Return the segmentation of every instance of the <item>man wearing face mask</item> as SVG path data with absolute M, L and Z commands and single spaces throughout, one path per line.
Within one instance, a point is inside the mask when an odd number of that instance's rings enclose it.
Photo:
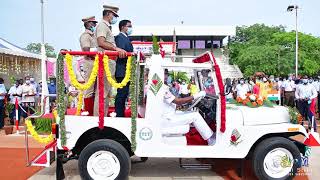
M 18 104 L 22 103 L 21 102 L 22 88 L 19 83 L 19 80 L 16 80 L 16 82 L 10 89 L 8 93 L 10 96 L 10 104 L 16 105 L 15 104 L 17 98 Z M 14 124 L 16 113 L 15 114 L 16 109 L 14 107 L 10 113 L 9 117 L 10 117 L 11 124 Z M 21 110 L 19 106 L 18 113 L 18 119 L 20 119 Z
M 263 81 L 259 83 L 260 90 L 260 94 L 258 94 L 262 97 L 267 98 L 268 96 L 268 92 L 269 92 L 271 88 L 270 87 L 270 83 L 269 83 L 267 78 L 265 77 L 263 77 L 262 80 Z
M 131 21 L 127 20 L 123 20 L 119 22 L 119 29 L 120 33 L 115 37 L 116 46 L 128 52 L 133 52 L 133 47 L 130 40 L 128 36 L 132 35 L 132 26 Z M 117 89 L 117 94 L 115 100 L 115 109 L 117 117 L 124 117 L 125 106 L 125 102 L 128 96 L 129 88 L 129 82 L 125 87 Z M 115 77 L 117 82 L 120 83 L 124 79 L 126 71 L 127 58 L 123 58 L 118 58 L 116 62 L 116 66 Z
M 293 80 L 291 76 L 290 77 L 289 75 L 288 80 L 287 80 L 283 82 L 282 86 L 284 93 L 284 104 L 291 107 L 294 107 L 294 102 L 295 90 L 296 86 L 294 81 Z
M 244 79 L 243 78 L 239 80 L 240 84 L 237 85 L 235 90 L 236 92 L 237 97 L 241 97 L 239 98 L 244 99 L 246 98 L 246 95 L 249 91 L 248 87 L 245 83 Z
M 125 58 L 126 56 L 126 51 L 116 46 L 115 39 L 112 33 L 112 29 L 111 25 L 115 24 L 117 21 L 119 8 L 114 6 L 104 5 L 103 8 L 104 8 L 103 13 L 103 17 L 102 21 L 98 23 L 96 30 L 95 35 L 97 39 L 98 50 L 103 52 L 103 51 L 107 50 L 112 51 L 116 51 L 119 53 L 119 57 L 121 58 Z M 107 80 L 105 76 L 104 79 L 104 100 L 105 108 L 104 106 L 105 113 L 103 114 L 107 115 L 109 103 L 109 97 L 108 97 L 111 92 L 111 86 L 109 82 Z M 98 103 L 99 99 L 98 96 L 99 92 L 99 88 L 96 88 L 94 104 L 94 114 L 96 117 L 99 113 Z M 115 74 L 116 59 L 112 59 L 112 57 L 109 57 L 109 67 L 112 78 Z
M 2 129 L 4 125 L 4 115 L 5 115 L 4 111 L 5 107 L 4 109 L 5 105 L 5 98 L 7 94 L 6 88 L 5 87 L 3 78 L 0 77 L 0 129 Z
M 25 84 L 22 85 L 22 97 L 21 102 L 23 109 L 28 113 L 23 112 L 22 115 L 25 119 L 30 113 L 30 115 L 34 113 L 35 112 L 31 109 L 35 107 L 35 93 L 34 88 L 31 84 L 30 79 L 28 76 L 25 79 Z
M 80 44 L 82 51 L 89 51 L 97 47 L 96 37 L 95 39 L 94 34 L 96 27 L 97 21 L 95 20 L 95 16 L 90 16 L 92 17 L 83 18 L 82 20 L 84 24 L 85 30 L 80 37 Z M 84 108 L 92 117 L 93 113 L 94 95 L 94 85 L 93 85 L 87 90 L 85 90 L 84 95 Z M 85 57 L 85 62 L 84 60 L 82 71 L 83 69 L 83 78 L 86 84 L 88 82 L 90 75 L 92 71 L 94 61 L 94 57 L 86 56 Z
M 302 115 L 305 119 L 309 121 L 309 129 L 311 129 L 311 123 L 313 118 L 314 118 L 315 112 L 315 100 L 317 97 L 317 92 L 315 88 L 310 84 L 308 82 L 308 78 L 306 75 L 302 80 L 302 84 L 297 87 L 295 94 L 295 98 L 297 99 L 299 106 L 299 110 Z M 314 130 L 316 131 L 317 126 L 316 125 L 316 121 L 314 120 Z

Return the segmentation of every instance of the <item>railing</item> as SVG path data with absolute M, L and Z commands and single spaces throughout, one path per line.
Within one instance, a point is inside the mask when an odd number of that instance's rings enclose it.
M 27 166 L 30 166 L 31 162 L 30 164 L 29 157 L 30 157 L 29 154 L 29 150 L 28 135 L 28 130 L 26 125 L 24 125 L 25 131 L 25 142 L 26 154 L 26 158 Z M 48 97 L 49 96 L 45 96 L 43 100 L 44 101 L 43 104 L 44 104 L 42 108 L 41 106 L 41 110 L 40 114 L 36 115 L 34 114 L 30 116 L 29 116 L 24 120 L 26 121 L 30 119 L 34 119 L 39 118 L 43 116 L 45 112 L 46 100 Z M 53 120 L 52 121 L 53 123 Z

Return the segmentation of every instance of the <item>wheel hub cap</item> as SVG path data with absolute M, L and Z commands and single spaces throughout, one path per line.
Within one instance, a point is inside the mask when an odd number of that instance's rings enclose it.
M 293 157 L 291 153 L 291 152 L 284 148 L 276 148 L 271 151 L 265 156 L 263 164 L 264 165 L 264 169 L 267 175 L 273 178 L 281 178 L 286 176 L 290 173 L 293 166 Z
M 94 179 L 105 179 L 109 180 L 114 179 L 119 175 L 120 171 L 120 163 L 117 157 L 112 153 L 108 151 L 97 151 L 89 157 L 87 164 L 87 169 L 90 176 Z

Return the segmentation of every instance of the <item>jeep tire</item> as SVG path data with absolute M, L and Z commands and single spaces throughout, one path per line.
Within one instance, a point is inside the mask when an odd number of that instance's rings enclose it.
M 115 141 L 108 139 L 97 140 L 92 142 L 85 147 L 82 151 L 79 157 L 78 166 L 81 178 L 86 180 L 93 179 L 104 179 L 108 180 L 110 179 L 123 180 L 127 179 L 131 168 L 131 164 L 129 155 L 126 149 L 122 145 Z
M 281 137 L 272 137 L 267 139 L 266 139 L 259 143 L 255 149 L 253 154 L 252 161 L 253 169 L 258 179 L 263 180 L 283 180 L 292 179 L 296 174 L 297 170 L 300 166 L 301 162 L 301 158 L 299 150 L 297 146 L 293 142 L 288 139 Z

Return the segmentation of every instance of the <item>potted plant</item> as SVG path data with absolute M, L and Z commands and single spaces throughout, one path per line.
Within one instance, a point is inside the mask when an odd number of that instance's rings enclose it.
M 5 132 L 6 135 L 11 134 L 13 133 L 13 129 L 14 127 L 10 122 L 9 113 L 13 110 L 14 106 L 15 105 L 7 103 L 6 105 L 5 112 L 5 118 L 4 123 L 5 121 L 5 126 L 3 128 Z
M 5 119 L 5 126 L 3 128 L 5 132 L 6 135 L 12 134 L 13 133 L 13 129 L 14 127 L 15 126 L 11 125 L 10 120 L 7 116 Z

